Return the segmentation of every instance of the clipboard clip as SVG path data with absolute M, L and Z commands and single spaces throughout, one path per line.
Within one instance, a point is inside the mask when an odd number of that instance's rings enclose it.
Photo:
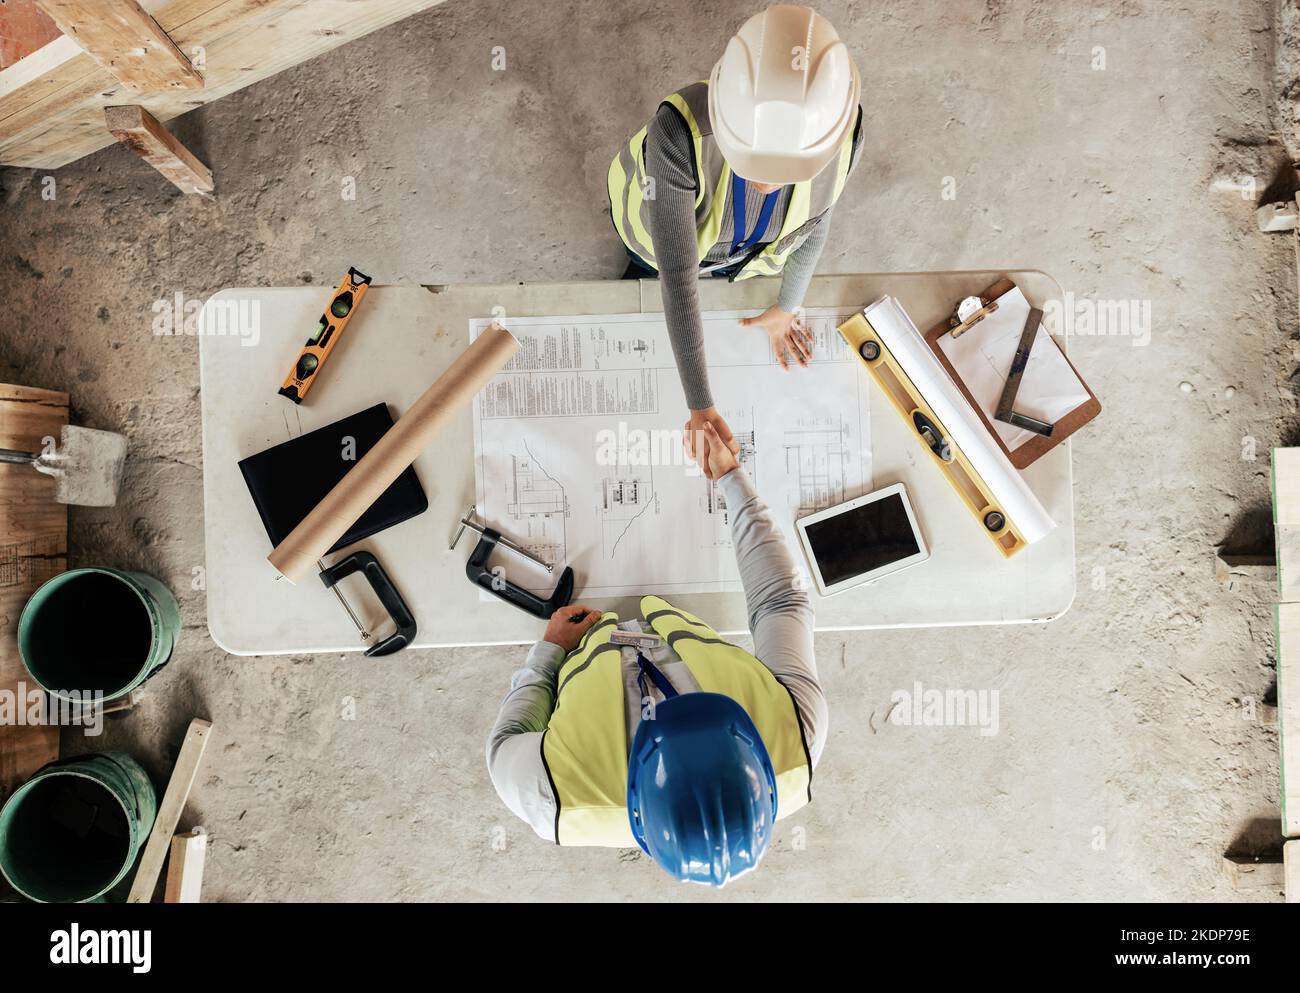
M 996 300 L 989 296 L 971 296 L 963 300 L 950 318 L 950 336 L 955 339 L 959 337 L 978 323 L 985 317 L 997 311 L 998 305 Z M 975 311 L 963 320 L 959 314 L 962 306 L 967 300 L 978 300 L 981 304 L 980 308 Z

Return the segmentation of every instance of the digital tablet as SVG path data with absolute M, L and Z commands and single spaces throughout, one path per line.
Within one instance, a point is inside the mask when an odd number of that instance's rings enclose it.
M 929 554 L 903 484 L 899 483 L 797 520 L 796 527 L 818 588 L 823 595 L 838 593 L 925 561 Z

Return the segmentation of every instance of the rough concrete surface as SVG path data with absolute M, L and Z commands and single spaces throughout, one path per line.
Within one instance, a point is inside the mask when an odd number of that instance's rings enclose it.
M 57 199 L 42 200 L 43 172 L 4 169 L 0 240 L 0 379 L 70 391 L 77 422 L 127 432 L 132 446 L 123 499 L 116 508 L 71 511 L 72 562 L 138 568 L 167 579 L 182 600 L 186 637 L 172 664 L 148 686 L 144 704 L 91 744 L 137 752 L 163 780 L 191 715 L 211 717 L 215 736 L 184 822 L 211 832 L 205 900 L 649 899 L 1140 900 L 1259 899 L 1232 891 L 1219 868 L 1225 850 L 1277 846 L 1278 736 L 1241 702 L 1268 698 L 1275 681 L 1270 584 L 1214 580 L 1214 547 L 1268 543 L 1268 448 L 1291 443 L 1297 413 L 1287 379 L 1298 359 L 1293 240 L 1255 231 L 1253 198 L 1211 190 L 1216 177 L 1253 177 L 1261 188 L 1286 161 L 1274 116 L 1285 103 L 1275 70 L 1279 28 L 1273 2 L 1186 0 L 820 2 L 863 68 L 866 157 L 838 211 L 821 272 L 1039 267 L 1080 298 L 1151 301 L 1151 338 L 1076 336 L 1071 352 L 1106 408 L 1073 442 L 1079 591 L 1071 611 L 1049 625 L 824 634 L 816 646 L 834 725 L 809 808 L 781 824 L 764 868 L 718 894 L 674 885 L 640 854 L 547 846 L 500 806 L 485 772 L 482 741 L 522 650 L 425 651 L 371 663 L 358 656 L 242 659 L 224 655 L 206 635 L 204 594 L 190 584 L 204 557 L 196 340 L 153 336 L 151 304 L 178 291 L 198 299 L 226 286 L 314 284 L 324 293 L 352 263 L 388 284 L 613 279 L 624 267 L 603 194 L 607 160 L 667 92 L 705 73 L 756 0 L 526 3 L 454 0 L 192 113 L 173 126 L 216 174 L 216 199 L 183 198 L 126 149 L 110 148 L 57 172 Z M 1000 691 L 1000 730 L 898 726 L 885 720 L 893 691 L 925 686 Z M 340 199 L 343 176 L 357 177 L 357 200 Z M 505 47 L 506 71 L 492 70 L 493 46 Z M 356 699 L 357 720 L 340 719 L 346 698 Z

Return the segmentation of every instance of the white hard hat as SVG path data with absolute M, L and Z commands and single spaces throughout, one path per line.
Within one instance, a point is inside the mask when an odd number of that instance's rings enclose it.
M 856 120 L 861 85 L 859 73 L 845 45 L 830 22 L 808 7 L 777 4 L 750 18 L 730 41 L 710 76 L 709 113 L 715 140 L 732 169 L 743 178 L 762 183 L 787 184 L 811 180 L 834 158 L 843 139 Z

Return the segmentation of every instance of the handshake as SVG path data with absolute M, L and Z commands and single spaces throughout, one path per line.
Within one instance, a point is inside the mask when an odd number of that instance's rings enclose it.
M 739 466 L 737 456 L 739 446 L 725 420 L 713 406 L 702 410 L 692 410 L 689 419 L 684 426 L 684 445 L 689 456 L 697 462 L 708 479 L 717 480 Z

